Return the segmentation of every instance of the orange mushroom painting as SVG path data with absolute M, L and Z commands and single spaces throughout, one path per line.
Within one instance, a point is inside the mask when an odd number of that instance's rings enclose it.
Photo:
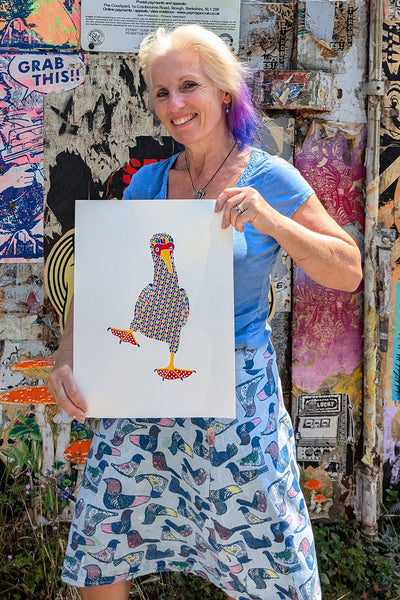
M 306 498 L 309 494 L 309 499 L 308 506 L 310 514 L 318 515 L 327 514 L 328 510 L 332 503 L 332 501 L 327 499 L 328 491 L 325 491 L 325 495 L 322 491 L 325 487 L 324 483 L 315 477 L 308 480 L 303 483 L 303 486 L 305 493 Z

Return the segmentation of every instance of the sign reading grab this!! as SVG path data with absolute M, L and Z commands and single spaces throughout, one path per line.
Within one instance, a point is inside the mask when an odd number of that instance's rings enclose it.
M 19 54 L 12 59 L 9 65 L 9 75 L 27 89 L 26 94 L 36 91 L 42 94 L 46 94 L 53 91 L 58 92 L 62 90 L 69 90 L 74 88 L 83 83 L 85 76 L 85 65 L 83 56 L 76 54 L 73 55 L 69 54 Z

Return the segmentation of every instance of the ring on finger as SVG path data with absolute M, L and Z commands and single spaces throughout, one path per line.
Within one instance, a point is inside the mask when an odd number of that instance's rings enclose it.
M 242 214 L 246 210 L 242 205 L 240 202 L 239 204 L 234 207 L 234 210 L 240 214 Z

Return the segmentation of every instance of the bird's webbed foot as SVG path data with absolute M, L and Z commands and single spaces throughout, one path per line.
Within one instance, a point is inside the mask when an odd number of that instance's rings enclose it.
M 175 380 L 180 379 L 182 380 L 190 376 L 191 374 L 196 372 L 195 370 L 179 369 L 174 367 L 172 368 L 167 367 L 165 368 L 155 369 L 155 372 L 164 380 Z
M 106 330 L 111 332 L 111 333 L 119 338 L 121 343 L 123 342 L 130 343 L 139 347 L 139 345 L 135 338 L 134 334 L 132 329 L 126 330 L 110 327 Z

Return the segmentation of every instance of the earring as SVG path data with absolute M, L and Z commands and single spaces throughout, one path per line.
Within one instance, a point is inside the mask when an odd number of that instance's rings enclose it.
M 229 107 L 227 106 L 225 110 L 226 114 L 228 115 L 230 111 Z

